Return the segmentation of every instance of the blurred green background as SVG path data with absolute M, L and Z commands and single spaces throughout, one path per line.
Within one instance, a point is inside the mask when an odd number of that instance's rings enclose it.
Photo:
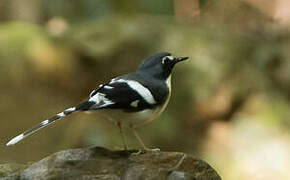
M 52 153 L 65 149 L 92 146 L 103 146 L 112 149 L 122 149 L 122 143 L 117 127 L 105 120 L 97 113 L 80 113 L 72 115 L 41 131 L 37 134 L 12 147 L 4 146 L 9 139 L 47 118 L 86 99 L 90 91 L 101 83 L 121 74 L 133 71 L 144 58 L 157 52 L 168 51 L 177 56 L 190 56 L 191 60 L 178 65 L 174 72 L 172 98 L 167 109 L 158 119 L 137 129 L 149 147 L 158 147 L 165 151 L 182 151 L 202 158 L 212 165 L 224 179 L 242 180 L 247 179 L 259 180 L 290 179 L 290 110 L 290 15 L 289 11 L 290 3 L 286 0 L 219 0 L 158 0 L 73 0 L 0 0 L 0 163 L 16 162 L 24 163 L 38 160 Z M 138 143 L 129 129 L 126 133 L 131 148 L 139 148 Z

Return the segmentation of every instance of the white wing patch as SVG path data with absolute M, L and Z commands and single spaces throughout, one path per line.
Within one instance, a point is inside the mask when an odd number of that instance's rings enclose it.
M 139 100 L 136 100 L 134 101 L 130 104 L 132 107 L 138 107 Z
M 93 97 L 92 96 L 96 91 L 97 90 L 94 90 L 90 93 L 89 97 Z
M 151 104 L 155 104 L 156 102 L 152 94 L 149 89 L 145 87 L 141 84 L 139 82 L 132 80 L 118 79 L 116 80 L 112 80 L 111 83 L 116 82 L 122 82 L 127 83 L 130 87 L 132 89 L 138 93 L 147 103 Z
M 103 104 L 99 107 L 102 107 L 113 104 L 115 103 L 113 102 L 104 96 L 106 95 L 102 93 L 97 92 L 99 93 L 97 93 L 88 100 L 91 101 L 92 101 L 96 103 L 97 104 Z
M 103 87 L 106 89 L 113 89 L 114 87 L 106 85 Z

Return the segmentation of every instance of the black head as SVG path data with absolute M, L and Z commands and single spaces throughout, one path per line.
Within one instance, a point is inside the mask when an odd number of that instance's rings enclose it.
M 187 57 L 177 57 L 179 58 L 174 57 L 169 53 L 163 52 L 165 53 L 158 53 L 145 59 L 142 63 L 137 70 L 137 72 L 144 73 L 146 73 L 146 75 L 151 75 L 157 78 L 166 79 L 171 73 L 173 68 L 177 63 L 185 60 L 189 58 Z

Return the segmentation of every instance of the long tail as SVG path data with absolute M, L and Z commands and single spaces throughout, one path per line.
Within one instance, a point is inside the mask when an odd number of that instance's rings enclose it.
M 28 136 L 33 134 L 39 130 L 51 124 L 60 119 L 77 111 L 82 111 L 89 110 L 89 108 L 95 103 L 93 102 L 87 101 L 85 102 L 80 104 L 74 107 L 69 108 L 60 113 L 59 113 L 52 117 L 48 119 L 43 121 L 37 125 L 32 128 L 27 130 L 23 133 L 11 139 L 6 145 L 8 146 L 13 145 L 17 143 L 22 140 Z

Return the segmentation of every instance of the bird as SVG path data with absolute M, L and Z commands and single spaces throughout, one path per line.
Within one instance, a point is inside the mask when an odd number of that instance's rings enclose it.
M 138 134 L 136 128 L 157 118 L 165 109 L 169 101 L 171 94 L 171 77 L 172 71 L 176 64 L 188 59 L 190 57 L 175 57 L 167 52 L 161 52 L 148 57 L 140 64 L 136 71 L 116 77 L 105 83 L 100 85 L 91 92 L 87 100 L 73 107 L 65 109 L 64 111 L 59 113 L 31 128 L 25 131 L 19 135 L 11 139 L 6 145 L 9 146 L 14 145 L 25 138 L 43 128 L 75 112 L 84 111 L 101 111 L 109 121 L 111 121 L 117 125 L 121 136 L 124 148 L 126 151 L 128 148 L 127 142 L 123 131 L 123 127 L 129 127 L 144 150 L 149 151 L 159 150 L 158 148 L 154 149 L 147 148 Z

